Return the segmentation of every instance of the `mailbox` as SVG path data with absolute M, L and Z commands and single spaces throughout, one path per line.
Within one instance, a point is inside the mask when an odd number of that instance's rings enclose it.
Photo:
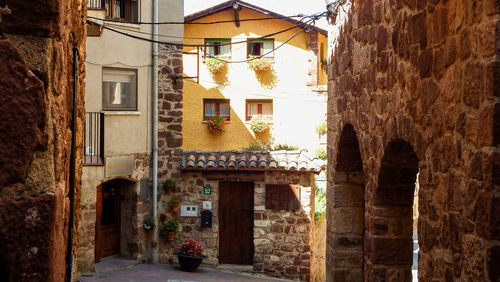
M 212 227 L 212 212 L 207 210 L 205 210 L 201 212 L 201 227 Z

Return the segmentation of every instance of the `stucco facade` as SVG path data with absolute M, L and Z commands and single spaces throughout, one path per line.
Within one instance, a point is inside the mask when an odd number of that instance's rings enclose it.
M 147 254 L 150 235 L 142 227 L 143 221 L 151 215 L 151 186 L 152 116 L 152 80 L 153 74 L 152 43 L 125 36 L 106 29 L 101 29 L 99 36 L 87 38 L 87 47 L 90 51 L 86 60 L 87 73 L 86 94 L 86 111 L 103 114 L 103 152 L 95 148 L 100 145 L 88 138 L 92 128 L 95 133 L 99 123 L 92 123 L 87 115 L 86 140 L 86 157 L 102 154 L 102 162 L 85 165 L 83 171 L 81 208 L 82 212 L 80 239 L 82 243 L 80 247 L 79 266 L 80 272 L 94 271 L 96 256 L 96 248 L 101 248 L 96 230 L 100 229 L 98 225 L 100 191 L 110 184 L 116 191 L 119 202 L 119 250 L 117 254 L 129 258 L 145 261 L 150 259 Z M 127 109 L 110 109 L 104 97 L 106 91 L 104 82 L 107 78 L 121 80 L 124 74 L 130 75 L 134 81 L 131 88 L 135 88 L 135 102 Z M 172 0 L 160 3 L 159 14 L 160 21 L 183 21 L 183 0 Z M 107 23 L 108 27 L 126 33 L 142 32 L 141 37 L 151 39 L 152 26 L 147 24 Z M 144 22 L 152 22 L 152 1 L 139 1 L 138 20 Z M 159 33 L 183 37 L 183 26 L 161 26 Z M 107 10 L 97 9 L 89 9 L 88 17 L 104 18 Z M 90 19 L 100 25 L 104 22 L 94 19 Z
M 183 150 L 218 150 L 241 149 L 258 140 L 264 143 L 274 139 L 274 144 L 289 144 L 314 151 L 320 147 L 319 137 L 315 132 L 315 127 L 325 120 L 326 108 L 326 72 L 322 70 L 320 54 L 326 59 L 326 32 L 314 30 L 308 32 L 302 32 L 271 54 L 273 63 L 271 71 L 259 72 L 249 69 L 248 63 L 229 63 L 226 69 L 215 74 L 211 73 L 204 62 L 204 48 L 185 47 L 183 61 L 185 77 L 199 77 L 184 79 L 184 90 Z M 204 44 L 206 39 L 226 39 L 234 43 L 270 34 L 295 26 L 291 22 L 279 19 L 260 21 L 241 21 L 238 27 L 234 22 L 221 24 L 215 28 L 211 25 L 185 25 L 185 44 Z M 224 133 L 216 136 L 210 133 L 204 120 L 204 99 L 228 99 L 230 106 L 230 120 L 226 124 Z M 272 110 L 271 128 L 263 133 L 254 133 L 250 128 L 250 123 L 246 117 L 246 104 L 247 100 L 272 100 Z M 205 22 L 235 20 L 234 8 L 230 8 L 189 21 L 191 22 Z M 229 61 L 243 61 L 247 59 L 247 43 L 231 45 L 230 58 L 224 58 Z M 238 14 L 240 19 L 252 19 L 270 16 L 240 5 Z M 295 28 L 268 38 L 274 39 L 274 49 L 299 32 L 299 28 Z

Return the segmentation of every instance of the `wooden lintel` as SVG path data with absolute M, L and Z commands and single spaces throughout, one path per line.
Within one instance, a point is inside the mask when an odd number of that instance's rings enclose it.
M 264 171 L 238 172 L 237 171 L 231 172 L 211 172 L 205 171 L 207 181 L 208 180 L 237 180 L 260 181 L 265 181 L 265 173 Z

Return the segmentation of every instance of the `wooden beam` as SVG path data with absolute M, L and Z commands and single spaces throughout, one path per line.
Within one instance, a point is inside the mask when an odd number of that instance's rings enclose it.
M 241 9 L 241 7 L 236 3 L 232 5 L 234 6 L 233 7 L 235 15 L 235 23 L 236 27 L 240 27 L 239 12 Z
M 238 180 L 259 181 L 265 181 L 265 173 L 264 171 L 258 172 L 260 171 L 246 172 L 211 172 L 205 171 L 207 180 Z

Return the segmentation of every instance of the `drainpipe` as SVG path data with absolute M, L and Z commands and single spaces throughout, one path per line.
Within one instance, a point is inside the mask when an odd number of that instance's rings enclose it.
M 152 57 L 153 61 L 152 90 L 152 118 L 153 132 L 152 149 L 153 157 L 152 155 L 153 175 L 153 194 L 152 198 L 153 204 L 153 216 L 155 224 L 153 235 L 153 240 L 152 244 L 153 248 L 152 255 L 152 263 L 158 263 L 158 214 L 157 199 L 158 195 L 157 191 L 158 181 L 158 53 L 158 25 L 153 23 L 153 42 Z M 158 23 L 158 0 L 153 0 L 153 22 Z
M 78 87 L 79 55 L 78 47 L 74 46 L 73 49 L 73 98 L 72 121 L 72 132 L 69 175 L 69 191 L 68 195 L 69 201 L 68 238 L 67 242 L 66 259 L 66 266 L 65 281 L 69 282 L 73 281 L 74 261 L 73 247 L 74 217 L 74 209 L 75 201 L 74 196 L 75 192 L 76 166 L 75 160 L 76 154 L 76 135 L 77 125 L 76 118 L 77 120 Z

